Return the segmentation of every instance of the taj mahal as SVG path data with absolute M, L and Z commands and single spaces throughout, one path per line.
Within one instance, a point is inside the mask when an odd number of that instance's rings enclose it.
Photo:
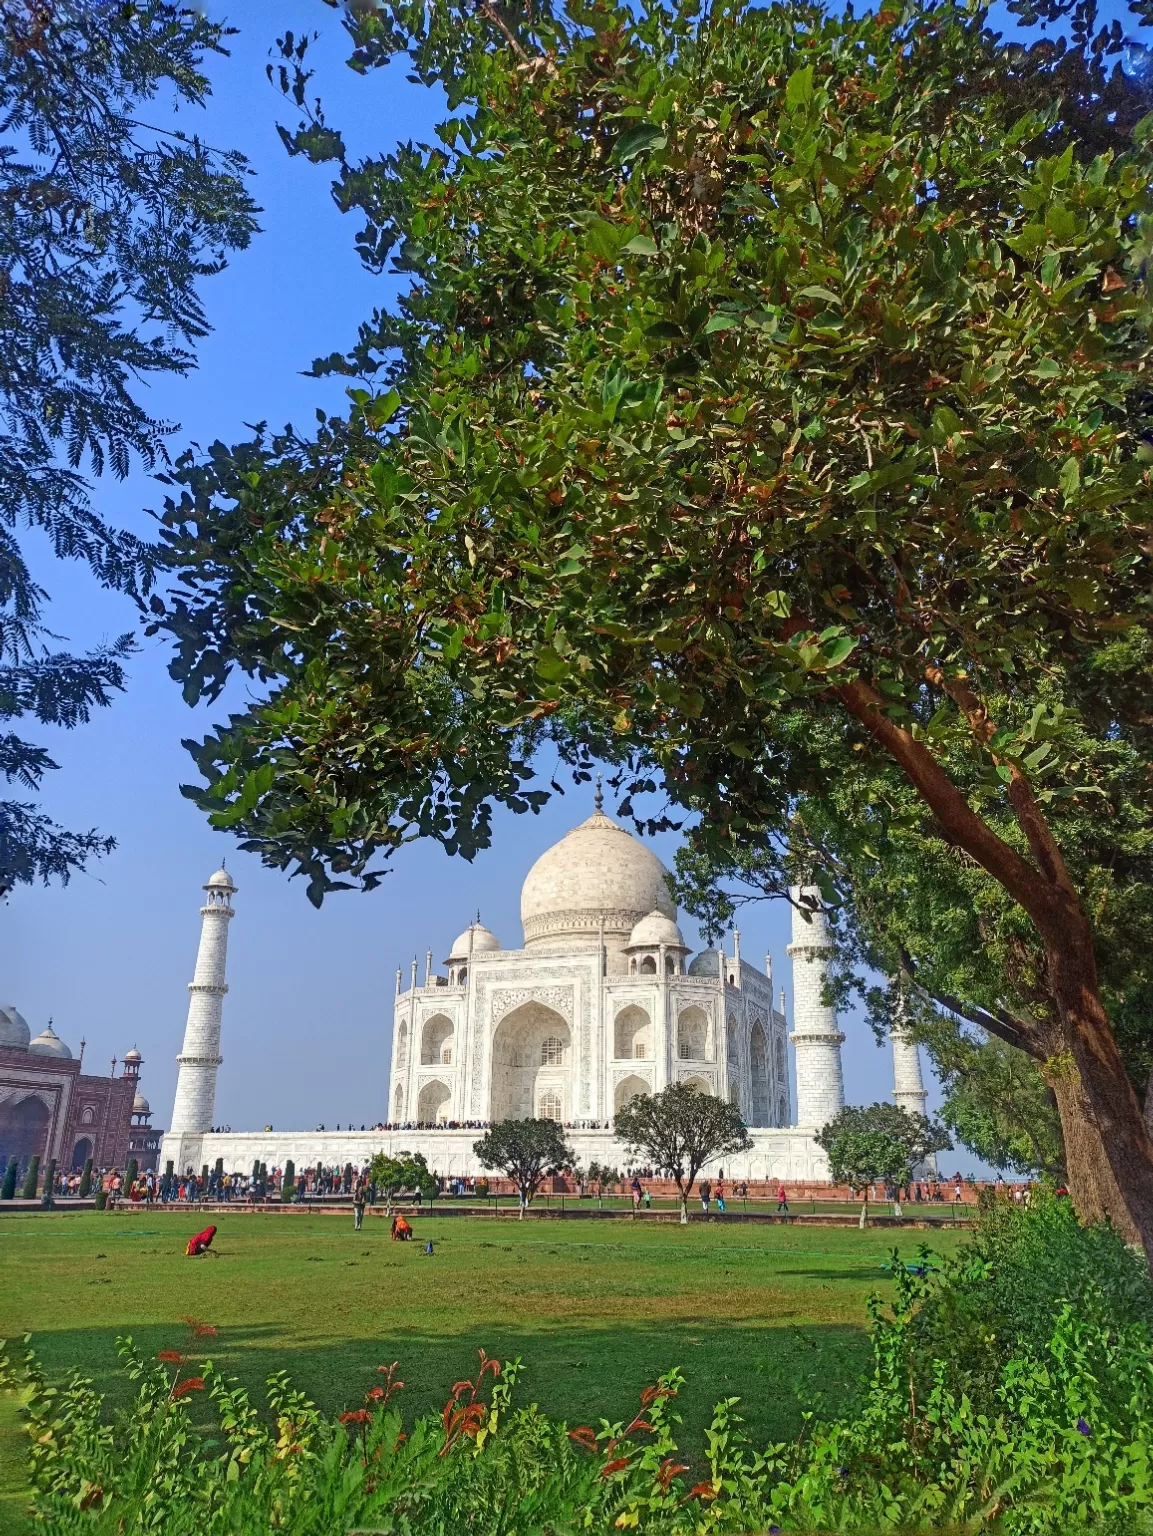
M 396 972 L 388 1082 L 381 1082 L 381 1126 L 362 1131 L 224 1132 L 213 1128 L 216 1079 L 220 1067 L 226 955 L 236 887 L 225 869 L 208 881 L 174 1109 L 160 1157 L 181 1172 L 223 1159 L 225 1168 L 247 1170 L 258 1159 L 270 1166 L 363 1165 L 378 1152 L 422 1152 L 432 1170 L 447 1178 L 481 1173 L 472 1150 L 480 1125 L 508 1118 L 551 1118 L 563 1123 L 579 1162 L 625 1167 L 625 1150 L 611 1133 L 612 1116 L 626 1100 L 683 1080 L 737 1105 L 751 1134 L 752 1150 L 724 1160 L 728 1178 L 818 1181 L 828 1178 L 827 1162 L 813 1135 L 843 1106 L 842 1033 L 823 988 L 831 941 L 825 916 L 792 908 L 792 1031 L 787 1027 L 785 990 L 774 1001 L 771 959 L 760 969 L 741 954 L 739 933 L 728 946 L 691 955 L 677 922 L 665 867 L 646 845 L 604 813 L 598 788 L 594 813 L 538 858 L 521 890 L 522 945 L 507 949 L 478 919 L 455 938 L 439 970 L 428 952 L 423 974 Z M 927 1100 L 916 1044 L 893 1035 L 894 1098 L 911 1111 L 923 1112 Z M 791 1095 L 788 1051 L 791 1044 L 797 1095 Z

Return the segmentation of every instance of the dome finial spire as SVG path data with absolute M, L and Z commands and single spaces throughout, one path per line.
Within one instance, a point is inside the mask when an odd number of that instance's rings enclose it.
M 595 783 L 594 806 L 595 811 L 599 813 L 603 812 L 602 774 L 598 771 L 596 775 Z

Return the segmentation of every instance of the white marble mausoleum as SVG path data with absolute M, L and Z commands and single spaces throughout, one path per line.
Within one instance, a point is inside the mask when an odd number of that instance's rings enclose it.
M 840 1028 L 822 993 L 830 936 L 822 913 L 809 919 L 794 907 L 792 945 L 793 1031 L 788 1033 L 783 988 L 775 1006 L 770 959 L 760 969 L 742 956 L 737 933 L 730 947 L 691 954 L 682 937 L 663 864 L 647 846 L 602 812 L 599 793 L 594 813 L 536 860 L 521 891 L 522 944 L 508 949 L 478 920 L 458 935 L 438 970 L 429 951 L 420 982 L 416 960 L 407 979 L 397 971 L 388 1080 L 381 1083 L 380 1128 L 365 1131 L 241 1132 L 213 1130 L 227 943 L 235 885 L 223 870 L 209 881 L 173 1119 L 160 1156 L 182 1171 L 223 1159 L 226 1169 L 247 1171 L 258 1158 L 269 1166 L 364 1163 L 378 1151 L 423 1151 L 431 1168 L 446 1177 L 482 1173 L 471 1149 L 480 1124 L 507 1118 L 550 1117 L 564 1123 L 580 1161 L 625 1166 L 625 1153 L 610 1131 L 614 1112 L 630 1098 L 682 1080 L 736 1103 L 751 1132 L 753 1150 L 724 1160 L 725 1177 L 809 1181 L 828 1178 L 827 1162 L 812 1137 L 844 1103 Z M 895 1041 L 899 1102 L 922 1110 L 925 1097 L 916 1047 Z M 788 1044 L 795 1060 L 796 1106 L 791 1099 Z

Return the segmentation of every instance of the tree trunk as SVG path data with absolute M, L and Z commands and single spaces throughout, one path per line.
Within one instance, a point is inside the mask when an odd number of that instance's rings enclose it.
M 868 1200 L 867 1189 L 864 1193 L 864 1198 L 859 1219 L 858 1225 L 861 1230 L 865 1229 L 867 1222 Z
M 687 1192 L 683 1190 L 679 1190 L 681 1214 L 680 1219 L 680 1224 L 688 1224 L 687 1205 Z
M 1142 1243 L 1153 1266 L 1153 1141 L 1123 1064 L 1098 991 L 1091 930 L 1080 909 L 1054 944 L 1047 943 L 1050 980 L 1061 1015 L 1065 1042 L 1077 1069 L 1086 1112 L 1083 1156 L 1091 1160 L 1092 1173 L 1104 1211 L 1129 1241 Z M 1075 1159 L 1067 1145 L 1070 1178 Z
M 1007 794 L 1012 811 L 1027 841 L 1031 860 L 1006 843 L 972 807 L 931 750 L 885 712 L 884 699 L 860 678 L 834 690 L 851 713 L 899 765 L 938 820 L 946 838 L 982 866 L 1026 912 L 1034 926 L 1046 954 L 1048 990 L 1056 1006 L 1062 1051 L 1076 1068 L 1088 1113 L 1071 1122 L 1074 1142 L 1067 1145 L 1070 1180 L 1083 1188 L 1091 1206 L 1081 1213 L 1090 1218 L 1098 1203 L 1131 1239 L 1142 1243 L 1153 1269 L 1153 1140 L 1125 1070 L 1100 997 L 1092 931 L 1059 847 L 1022 769 L 1011 764 Z M 987 746 L 993 730 L 982 705 L 963 682 L 933 674 L 930 683 L 944 690 L 968 717 L 977 739 Z M 1107 1167 L 1113 1190 L 1102 1182 Z
M 1056 1073 L 1048 1078 L 1057 1104 L 1065 1150 L 1068 1187 L 1076 1209 L 1085 1222 L 1096 1222 L 1111 1216 L 1128 1242 L 1137 1240 L 1136 1230 L 1130 1220 L 1104 1150 L 1101 1134 L 1095 1122 L 1076 1070 L 1071 1065 L 1068 1071 Z

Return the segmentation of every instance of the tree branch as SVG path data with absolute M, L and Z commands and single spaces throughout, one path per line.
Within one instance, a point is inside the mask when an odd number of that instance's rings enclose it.
M 1035 860 L 1054 885 L 1076 900 L 1076 892 L 1059 846 L 1036 800 L 1030 780 L 1018 764 L 1011 764 L 1008 797 L 1018 823 L 1024 832 Z M 981 743 L 987 747 L 996 730 L 984 703 L 962 678 L 948 678 L 939 667 L 932 666 L 925 669 L 927 679 L 948 695 L 965 715 Z M 994 762 L 1000 761 L 994 753 Z
M 832 690 L 850 712 L 900 766 L 939 821 L 949 841 L 966 852 L 985 868 L 1035 921 L 1044 936 L 1052 933 L 1055 920 L 1067 917 L 1067 910 L 1058 912 L 1042 873 L 999 837 L 972 808 L 929 749 L 884 712 L 884 700 L 864 679 L 857 679 Z M 1068 899 L 1062 890 L 1062 909 Z

